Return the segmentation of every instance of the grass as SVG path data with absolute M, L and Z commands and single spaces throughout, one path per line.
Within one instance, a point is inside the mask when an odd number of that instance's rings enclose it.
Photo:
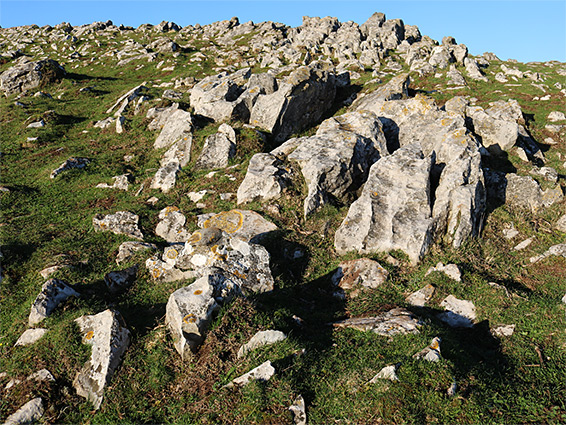
M 390 265 L 384 253 L 371 256 L 389 270 L 389 278 L 380 288 L 343 299 L 334 298 L 331 277 L 340 263 L 357 255 L 338 256 L 333 249 L 334 233 L 347 213 L 348 204 L 328 205 L 304 220 L 302 203 L 307 189 L 299 173 L 281 198 L 267 205 L 257 202 L 245 205 L 278 225 L 280 230 L 265 240 L 277 288 L 271 293 L 238 299 L 224 306 L 213 322 L 202 346 L 191 361 L 181 362 L 163 322 L 168 295 L 188 282 L 155 283 L 143 266 L 147 252 L 118 267 L 115 262 L 118 247 L 127 237 L 93 230 L 92 216 L 126 210 L 138 213 L 145 238 L 163 248 L 166 243 L 153 233 L 162 207 L 177 205 L 187 217 L 187 228 L 194 231 L 198 214 L 235 208 L 237 200 L 221 201 L 220 193 L 237 192 L 252 154 L 273 148 L 272 139 L 234 121 L 239 146 L 229 168 L 206 179 L 207 170 L 192 170 L 207 136 L 216 133 L 219 124 L 196 121 L 190 164 L 179 173 L 176 187 L 165 195 L 148 187 L 163 152 L 152 149 L 157 132 L 147 131 L 147 108 L 169 104 L 159 99 L 164 89 L 155 86 L 188 77 L 202 78 L 215 72 L 214 56 L 207 51 L 215 42 L 181 34 L 167 34 L 184 48 L 178 56 L 162 55 L 155 61 L 137 60 L 116 68 L 117 59 L 103 54 L 122 45 L 129 38 L 147 45 L 151 35 L 132 32 L 100 37 L 101 47 L 89 40 L 93 52 L 71 62 L 61 48 L 73 44 L 61 40 L 56 54 L 44 36 L 37 36 L 23 49 L 27 53 L 40 46 L 64 63 L 69 75 L 60 82 L 40 88 L 53 98 L 25 95 L 18 99 L 25 107 L 14 105 L 15 97 L 0 99 L 0 129 L 2 136 L 1 184 L 10 192 L 0 192 L 1 205 L 2 281 L 0 285 L 0 373 L 0 419 L 4 419 L 33 396 L 42 396 L 47 408 L 43 420 L 47 423 L 288 423 L 293 420 L 288 408 L 299 394 L 305 398 L 309 423 L 562 423 L 566 421 L 566 348 L 562 297 L 566 291 L 566 259 L 554 256 L 532 265 L 528 259 L 565 240 L 552 226 L 564 212 L 564 201 L 534 215 L 494 204 L 480 237 L 457 249 L 437 244 L 418 266 L 412 266 L 401 252 L 390 253 L 400 264 Z M 467 89 L 444 91 L 445 78 L 411 76 L 413 91 L 426 91 L 441 105 L 454 95 L 475 97 L 480 107 L 500 99 L 517 99 L 526 115 L 526 128 L 538 142 L 551 135 L 545 129 L 548 113 L 561 108 L 564 98 L 554 84 L 565 79 L 543 64 L 505 64 L 543 74 L 552 100 L 536 101 L 543 93 L 528 80 L 509 81 L 517 87 L 492 82 L 502 62 L 495 62 L 484 70 L 490 83 L 470 81 Z M 74 319 L 85 314 L 96 314 L 110 306 L 121 312 L 132 334 L 132 343 L 106 391 L 101 409 L 96 411 L 71 388 L 74 376 L 89 357 L 89 348 L 83 345 Z M 30 307 L 44 281 L 37 272 L 61 261 L 72 265 L 53 276 L 75 285 L 84 297 L 65 301 L 41 324 L 50 331 L 32 347 L 12 346 L 26 328 Z M 377 315 L 397 305 L 413 310 L 425 323 L 419 334 L 391 338 L 327 325 L 345 317 Z M 106 110 L 124 93 L 146 80 L 151 99 L 137 116 L 127 110 L 125 134 L 94 128 L 93 123 L 107 117 Z M 449 295 L 475 302 L 479 324 L 472 329 L 451 329 L 438 320 L 442 300 Z M 121 295 L 111 296 L 105 289 L 104 274 L 136 264 L 141 264 L 137 282 Z M 269 359 L 277 371 L 270 381 L 233 389 L 221 388 L 228 382 Z M 289 336 L 284 342 L 258 349 L 239 360 L 235 353 L 259 330 L 280 329 Z M 408 306 L 404 297 L 430 283 L 437 289 L 426 309 Z M 442 337 L 440 363 L 426 363 L 412 358 L 436 336 Z M 50 180 L 49 174 L 70 156 L 83 156 L 93 160 L 84 170 L 72 170 Z M 379 87 L 368 69 L 352 87 L 338 94 L 338 100 Z M 57 379 L 52 383 L 23 383 L 4 389 L 11 378 L 23 379 L 45 366 Z M 512 151 L 505 160 L 494 160 L 487 165 L 528 174 L 531 168 Z M 547 165 L 559 170 L 563 187 L 564 141 L 545 150 Z M 94 187 L 128 171 L 135 179 L 128 192 Z M 440 261 L 459 265 L 464 282 L 458 283 L 440 273 L 424 274 Z M 384 366 L 399 363 L 399 382 L 367 384 Z M 514 335 L 495 339 L 488 329 L 515 323 Z M 187 192 L 208 190 L 202 210 L 189 200 Z M 512 241 L 503 238 L 501 231 L 511 221 L 520 234 Z M 535 241 L 524 251 L 513 251 L 513 246 L 532 236 Z M 236 39 L 236 48 L 261 35 L 251 32 Z M 26 124 L 47 117 L 43 129 L 28 129 Z M 164 59 L 176 67 L 166 73 L 155 66 Z M 207 61 L 190 62 L 196 51 L 205 53 Z M 330 110 L 334 115 L 348 110 L 339 103 Z M 446 393 L 455 380 L 458 389 L 454 398 Z M 300 133 L 300 137 L 316 133 L 316 124 Z M 155 207 L 145 202 L 151 195 L 160 198 Z M 0 64 L 0 72 L 10 67 L 10 61 Z M 241 59 L 254 57 L 240 52 Z M 93 92 L 78 91 L 93 86 Z M 146 188 L 134 196 L 144 182 Z

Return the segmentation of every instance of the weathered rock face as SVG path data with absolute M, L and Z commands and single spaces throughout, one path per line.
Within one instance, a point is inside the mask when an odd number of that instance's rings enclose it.
M 7 70 L 0 74 L 0 90 L 3 90 L 6 96 L 20 93 L 40 86 L 40 84 L 53 82 L 59 80 L 65 76 L 65 69 L 57 62 L 51 59 L 36 61 L 32 61 L 26 57 L 22 57 L 16 61 L 15 65 Z
M 143 239 L 143 235 L 138 227 L 138 223 L 139 217 L 131 212 L 125 211 L 119 211 L 114 214 L 110 214 L 105 216 L 98 214 L 93 217 L 93 225 L 96 231 L 110 231 L 116 234 L 123 234 L 138 239 Z
M 215 213 L 198 216 L 198 226 L 204 229 L 215 227 L 225 232 L 233 238 L 235 237 L 251 243 L 258 243 L 265 235 L 278 229 L 276 225 L 266 220 L 259 214 L 253 211 L 248 210 L 234 209 L 235 210 L 226 211 L 215 214 Z
M 401 74 L 394 77 L 386 84 L 356 101 L 352 106 L 355 110 L 368 110 L 378 113 L 375 109 L 375 105 L 384 101 L 393 100 L 404 99 L 408 98 L 408 88 L 410 81 L 409 74 Z
M 389 273 L 377 261 L 365 258 L 348 261 L 339 264 L 337 271 L 332 275 L 332 283 L 344 291 L 347 291 L 351 297 L 355 297 L 359 293 L 360 289 L 375 289 L 385 282 Z
M 318 63 L 308 67 L 304 66 L 294 71 L 280 83 L 277 91 L 273 93 L 259 96 L 251 111 L 250 124 L 256 126 L 272 133 L 276 141 L 282 142 L 291 134 L 300 130 L 312 123 L 316 122 L 331 105 L 335 96 L 336 86 L 334 73 L 324 70 Z
M 74 387 L 79 395 L 92 402 L 96 410 L 101 406 L 105 386 L 109 383 L 115 371 L 121 362 L 121 358 L 130 343 L 130 333 L 118 311 L 106 310 L 98 314 L 79 317 L 76 321 L 83 335 L 83 342 L 92 346 L 92 353 L 90 359 L 77 374 L 73 382 Z
M 186 221 L 186 217 L 180 211 L 178 207 L 172 206 L 168 206 L 160 211 L 159 216 L 158 216 L 160 220 L 156 226 L 155 234 L 165 239 L 168 242 L 185 242 L 189 235 L 189 233 L 184 226 Z
M 223 123 L 219 128 L 217 133 L 208 137 L 205 142 L 202 152 L 196 163 L 196 168 L 207 169 L 220 168 L 227 167 L 230 159 L 236 154 L 236 136 L 233 128 L 227 124 Z
M 71 296 L 79 296 L 78 293 L 64 282 L 58 279 L 50 279 L 43 284 L 41 291 L 32 305 L 29 317 L 29 325 L 32 326 L 40 322 L 50 315 L 53 310 L 62 302 Z
M 335 248 L 340 255 L 353 250 L 362 253 L 400 249 L 407 253 L 413 262 L 419 261 L 426 252 L 432 240 L 433 224 L 431 212 L 430 185 L 429 175 L 432 163 L 430 156 L 425 158 L 419 146 L 415 144 L 400 149 L 391 155 L 380 159 L 372 167 L 367 181 L 363 188 L 360 198 L 352 204 L 345 219 L 337 231 L 335 237 Z
M 353 318 L 334 323 L 333 325 L 337 327 L 346 327 L 356 329 L 362 331 L 371 331 L 380 335 L 387 336 L 391 336 L 410 333 L 413 334 L 419 333 L 419 328 L 421 324 L 417 317 L 408 310 L 401 308 L 395 308 L 376 317 Z
M 266 201 L 279 198 L 282 194 L 283 190 L 290 183 L 290 174 L 285 168 L 283 162 L 275 156 L 269 153 L 258 153 L 251 158 L 245 177 L 238 189 L 237 194 L 237 203 L 239 204 L 256 201 Z
M 466 113 L 471 119 L 473 123 L 474 132 L 481 137 L 482 143 L 485 147 L 495 152 L 495 153 L 508 150 L 515 145 L 519 136 L 519 127 L 517 123 L 510 121 L 494 118 L 488 114 L 481 107 L 468 107 Z

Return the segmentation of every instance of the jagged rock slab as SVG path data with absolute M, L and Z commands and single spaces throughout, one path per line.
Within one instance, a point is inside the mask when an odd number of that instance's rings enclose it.
M 223 168 L 228 166 L 229 160 L 236 154 L 236 137 L 233 128 L 227 124 L 223 123 L 219 128 L 217 133 L 206 138 L 202 152 L 195 165 L 198 169 L 204 169 Z
M 424 307 L 426 303 L 431 299 L 434 294 L 435 290 L 435 286 L 429 284 L 417 291 L 409 295 L 406 299 L 407 303 L 411 305 L 420 307 Z
M 410 82 L 409 74 L 401 74 L 394 77 L 387 83 L 365 96 L 358 99 L 352 106 L 353 109 L 360 110 L 368 110 L 373 111 L 374 106 L 376 103 L 380 103 L 384 101 L 403 99 L 408 98 L 408 89 Z
M 155 234 L 170 242 L 184 242 L 189 238 L 189 233 L 184 226 L 186 222 L 186 218 L 176 206 L 168 206 L 160 211 L 159 216 L 160 220 L 156 226 Z
M 36 61 L 32 61 L 26 57 L 22 57 L 16 61 L 15 65 L 0 74 L 0 90 L 3 90 L 6 96 L 20 93 L 38 87 L 40 84 L 52 82 L 59 80 L 65 76 L 65 70 L 59 63 L 51 59 Z
M 407 253 L 412 262 L 416 263 L 424 256 L 432 240 L 432 221 L 430 205 L 430 181 L 431 157 L 425 158 L 418 144 L 399 149 L 391 155 L 380 159 L 371 167 L 369 176 L 359 199 L 352 204 L 346 217 L 336 232 L 335 239 L 335 247 L 338 253 L 342 255 L 350 251 L 356 251 L 360 253 L 384 252 L 400 249 Z
M 476 316 L 475 305 L 470 301 L 457 299 L 456 297 L 450 295 L 442 301 L 440 305 L 446 309 L 446 312 L 438 314 L 439 319 L 445 322 L 452 327 L 473 327 Z
M 8 417 L 4 423 L 4 425 L 10 425 L 29 424 L 33 423 L 37 421 L 43 416 L 44 412 L 44 407 L 42 399 L 39 397 L 29 401 L 19 409 L 13 414 Z
M 357 296 L 360 289 L 374 289 L 378 287 L 386 281 L 389 274 L 387 270 L 382 267 L 378 262 L 367 258 L 352 260 L 340 263 L 337 270 L 332 277 L 332 283 L 343 291 L 349 291 L 349 295 L 353 297 Z
M 138 267 L 137 266 L 133 266 L 126 269 L 118 271 L 113 271 L 108 273 L 104 276 L 104 280 L 109 292 L 112 294 L 116 294 L 123 291 L 129 287 L 136 280 Z
M 93 218 L 93 225 L 96 231 L 110 231 L 116 234 L 123 234 L 138 239 L 143 239 L 143 235 L 139 229 L 138 226 L 139 217 L 137 215 L 127 211 L 119 211 L 114 214 L 109 214 L 105 216 L 100 214 L 95 215 Z
M 300 394 L 294 401 L 292 405 L 289 408 L 293 415 L 293 421 L 295 425 L 307 425 L 307 418 L 304 398 Z
M 119 366 L 122 357 L 130 342 L 130 334 L 120 314 L 116 311 L 109 309 L 95 315 L 82 316 L 75 320 L 79 326 L 83 336 L 82 342 L 92 346 L 91 358 L 76 375 L 73 384 L 77 394 L 92 402 L 96 410 L 102 403 L 105 387 L 110 381 L 115 371 Z
M 275 156 L 269 153 L 260 153 L 253 155 L 249 163 L 245 178 L 240 185 L 237 192 L 237 204 L 258 201 L 266 201 L 279 198 L 282 193 L 284 188 L 290 184 L 290 173 L 284 166 L 282 161 Z
M 18 339 L 15 344 L 15 346 L 24 346 L 31 345 L 38 341 L 48 330 L 41 328 L 36 328 L 32 329 L 27 329 Z
M 402 308 L 395 308 L 378 316 L 361 318 L 353 318 L 333 323 L 334 327 L 344 327 L 356 329 L 362 331 L 371 331 L 377 334 L 385 336 L 392 336 L 409 333 L 414 334 L 420 333 L 418 329 L 422 324 L 414 314 L 407 310 Z
M 192 117 L 189 112 L 179 109 L 173 109 L 160 116 L 159 124 L 161 124 L 161 131 L 154 144 L 154 148 L 158 149 L 163 148 L 168 148 L 178 141 L 192 139 L 192 134 L 193 128 Z
M 53 179 L 62 172 L 72 169 L 82 169 L 86 167 L 91 161 L 87 158 L 76 157 L 72 157 L 67 160 L 51 173 L 50 178 Z
M 154 244 L 142 242 L 132 241 L 128 241 L 121 244 L 118 249 L 118 253 L 116 258 L 116 262 L 118 265 L 134 256 L 138 252 L 150 249 L 151 250 L 155 250 L 158 248 Z
M 71 296 L 80 296 L 78 293 L 64 282 L 57 279 L 50 279 L 44 283 L 40 292 L 32 305 L 28 321 L 30 326 L 32 326 L 40 322 L 50 315 L 53 310 L 62 302 Z
M 237 237 L 250 242 L 255 243 L 267 234 L 278 229 L 276 225 L 266 220 L 259 214 L 253 211 L 247 210 L 235 209 L 210 215 L 204 215 L 198 216 L 198 226 L 202 228 L 215 227 L 220 229 L 228 234 L 232 237 Z
M 272 365 L 270 361 L 266 361 L 257 367 L 253 369 L 245 374 L 235 379 L 225 386 L 227 388 L 231 388 L 236 386 L 240 387 L 244 386 L 248 384 L 252 381 L 261 381 L 265 382 L 269 380 L 275 373 L 275 369 Z
M 237 354 L 237 358 L 241 358 L 245 356 L 249 352 L 254 350 L 262 346 L 274 344 L 274 343 L 285 340 L 286 336 L 283 332 L 275 330 L 258 331 L 247 343 L 240 347 Z
M 481 137 L 483 146 L 496 153 L 503 151 L 507 151 L 516 144 L 519 134 L 519 125 L 515 122 L 495 118 L 486 113 L 481 107 L 467 107 L 466 112 L 467 116 L 470 117 L 473 123 L 474 132 Z
M 172 335 L 175 348 L 184 360 L 188 360 L 192 357 L 192 353 L 204 339 L 204 335 L 215 313 L 219 310 L 219 306 L 214 297 L 215 293 L 215 289 L 208 276 L 203 276 L 190 285 L 186 287 L 179 289 L 170 296 L 166 308 L 166 324 Z

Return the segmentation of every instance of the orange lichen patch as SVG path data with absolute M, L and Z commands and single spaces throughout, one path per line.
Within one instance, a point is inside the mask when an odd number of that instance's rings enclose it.
M 201 295 L 203 291 L 201 290 L 196 290 L 195 292 L 194 290 L 194 295 Z
M 191 324 L 196 322 L 196 317 L 193 315 L 195 314 L 190 313 L 183 317 L 183 322 L 187 324 Z
M 167 258 L 172 259 L 173 259 L 177 258 L 178 254 L 178 251 L 174 249 L 171 249 L 167 251 Z
M 241 228 L 243 224 L 243 216 L 241 212 L 237 210 L 230 210 L 214 215 L 204 222 L 204 228 L 215 227 L 219 228 L 227 233 L 231 234 L 235 232 Z
M 157 268 L 154 268 L 151 273 L 152 273 L 152 277 L 155 279 L 159 278 L 162 274 L 162 273 L 161 269 Z
M 87 340 L 91 340 L 94 336 L 94 332 L 92 331 L 90 331 L 86 333 L 85 338 Z
M 439 348 L 439 344 L 437 340 L 436 339 L 430 344 L 430 348 L 436 350 L 440 349 Z
M 235 270 L 234 269 L 233 274 L 236 276 L 242 279 L 247 279 L 247 275 L 246 275 L 242 273 L 237 270 Z
M 218 250 L 219 246 L 217 245 L 215 245 L 210 248 L 211 252 L 215 255 L 216 259 L 225 260 L 227 259 L 226 255 L 224 254 L 219 253 Z
M 191 235 L 187 241 L 190 244 L 198 242 L 202 239 L 202 234 L 199 232 L 201 231 L 196 231 Z
M 167 216 L 171 213 L 174 212 L 181 210 L 176 206 L 169 206 L 165 208 L 164 215 Z

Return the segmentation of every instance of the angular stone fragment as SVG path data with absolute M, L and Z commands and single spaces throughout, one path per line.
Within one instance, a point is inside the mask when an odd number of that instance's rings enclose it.
M 408 98 L 408 89 L 410 81 L 409 74 L 400 74 L 400 75 L 393 77 L 388 83 L 356 101 L 352 106 L 355 110 L 372 110 L 373 105 L 378 102 Z
M 540 210 L 543 206 L 542 191 L 538 183 L 531 176 L 521 176 L 511 173 L 506 176 L 507 183 L 505 187 L 505 203 L 512 208 L 523 210 L 529 210 L 534 213 Z
M 168 148 L 178 141 L 192 139 L 193 124 L 192 123 L 192 117 L 189 112 L 179 109 L 174 109 L 162 118 L 161 125 L 161 131 L 154 144 L 154 148 L 158 149 L 163 148 Z
M 396 371 L 398 367 L 398 365 L 388 365 L 390 366 L 386 366 L 379 371 L 369 382 L 370 384 L 374 384 L 378 382 L 378 380 L 382 380 L 399 381 L 399 379 L 396 374 Z
M 116 258 L 116 262 L 118 265 L 123 262 L 128 260 L 136 254 L 134 253 L 149 249 L 156 250 L 157 248 L 154 244 L 142 242 L 132 241 L 128 241 L 121 244 L 118 249 L 118 253 Z
M 519 126 L 516 122 L 495 118 L 486 113 L 481 107 L 467 107 L 466 115 L 472 119 L 474 132 L 481 137 L 483 146 L 496 153 L 507 151 L 516 144 L 519 134 Z
M 504 325 L 496 327 L 491 330 L 492 335 L 496 336 L 497 337 L 508 337 L 513 335 L 515 328 L 515 324 L 510 324 L 512 325 Z
M 91 358 L 76 375 L 73 384 L 77 394 L 92 402 L 96 410 L 102 403 L 105 386 L 109 383 L 115 371 L 119 366 L 122 357 L 130 342 L 130 333 L 126 326 L 122 317 L 117 311 L 108 309 L 95 315 L 82 316 L 75 320 L 79 326 L 83 336 L 82 342 L 92 346 Z
M 473 327 L 476 316 L 475 305 L 470 301 L 457 299 L 455 296 L 450 295 L 442 301 L 440 305 L 446 309 L 446 312 L 438 314 L 438 318 L 452 327 Z
M 262 346 L 270 345 L 283 340 L 286 339 L 286 335 L 283 332 L 275 330 L 258 331 L 247 343 L 240 347 L 237 354 L 237 358 L 242 358 L 248 353 Z
M 430 182 L 429 177 L 431 165 L 431 157 L 425 158 L 418 145 L 412 145 L 400 149 L 391 155 L 380 159 L 371 167 L 369 176 L 359 199 L 352 204 L 347 215 L 335 235 L 335 248 L 341 256 L 349 251 L 356 251 L 360 253 L 384 252 L 400 249 L 407 253 L 412 262 L 416 263 L 424 256 L 432 240 L 432 221 L 430 205 Z
M 18 339 L 15 344 L 15 346 L 24 346 L 31 345 L 38 341 L 48 330 L 41 328 L 36 328 L 32 329 L 27 329 Z
M 449 264 L 445 265 L 440 261 L 436 266 L 428 269 L 425 275 L 426 276 L 433 272 L 441 272 L 445 274 L 452 279 L 458 282 L 461 282 L 461 273 L 457 265 L 453 264 Z
M 540 261 L 552 255 L 557 256 L 561 256 L 566 258 L 566 243 L 561 243 L 563 244 L 557 244 L 550 247 L 547 251 L 540 255 L 533 257 L 530 258 L 530 262 L 533 263 Z
M 162 282 L 171 282 L 191 279 L 196 277 L 199 275 L 192 270 L 184 271 L 180 270 L 170 263 L 161 260 L 155 257 L 147 258 L 145 265 L 153 279 Z
M 166 308 L 166 323 L 168 328 L 172 335 L 175 348 L 184 360 L 189 360 L 196 349 L 204 339 L 204 335 L 214 315 L 218 310 L 219 306 L 214 298 L 215 290 L 208 276 L 203 276 L 190 285 L 186 287 L 179 289 L 170 296 Z
M 424 307 L 426 303 L 431 299 L 434 294 L 435 290 L 435 286 L 429 284 L 424 287 L 408 296 L 406 299 L 407 303 L 411 305 L 420 307 Z
M 237 203 L 239 204 L 256 201 L 266 201 L 279 198 L 283 190 L 290 183 L 290 173 L 283 166 L 283 162 L 275 156 L 269 153 L 258 153 L 253 156 L 249 163 L 246 175 L 238 189 L 237 194 Z
M 87 158 L 76 157 L 72 157 L 68 159 L 56 169 L 51 173 L 50 178 L 52 179 L 62 172 L 75 168 L 78 169 L 82 169 L 86 167 L 91 161 Z
M 127 211 L 119 211 L 113 214 L 109 214 L 105 216 L 101 214 L 96 214 L 93 218 L 93 225 L 96 231 L 110 231 L 116 234 L 123 234 L 138 239 L 143 239 L 143 235 L 138 227 L 138 222 L 139 218 L 137 215 Z
M 464 65 L 468 74 L 472 79 L 481 81 L 488 82 L 488 79 L 481 73 L 480 69 L 476 60 L 469 58 L 465 58 L 464 61 Z
M 356 297 L 361 289 L 374 289 L 378 287 L 386 281 L 389 273 L 376 261 L 366 258 L 353 260 L 340 263 L 337 270 L 332 277 L 332 283 L 340 288 L 344 291 L 354 290 L 348 294 L 352 297 Z
M 187 218 L 181 213 L 178 207 L 172 206 L 168 206 L 160 211 L 159 216 L 160 221 L 158 223 L 156 227 L 155 234 L 170 242 L 185 242 L 189 235 L 189 233 L 184 226 Z
M 356 329 L 362 331 L 371 331 L 377 334 L 385 336 L 394 336 L 400 334 L 415 334 L 420 333 L 418 329 L 421 325 L 420 320 L 411 312 L 403 308 L 395 308 L 378 316 L 361 318 L 353 318 L 333 323 L 334 327 L 344 327 Z
M 129 186 L 129 180 L 131 177 L 130 173 L 122 175 L 112 177 L 113 181 L 113 185 L 109 185 L 105 183 L 101 183 L 96 186 L 98 188 L 113 188 L 127 191 Z
M 269 380 L 275 373 L 275 369 L 272 365 L 270 361 L 266 361 L 259 366 L 255 368 L 243 375 L 235 379 L 225 386 L 227 388 L 231 388 L 236 386 L 240 387 L 244 386 L 248 384 L 252 381 L 260 381 L 265 382 Z
M 441 337 L 436 337 L 432 339 L 432 340 L 430 345 L 414 355 L 413 357 L 419 359 L 423 359 L 432 362 L 438 362 L 442 358 L 440 350 Z
M 44 412 L 43 400 L 39 397 L 29 401 L 13 414 L 8 417 L 4 423 L 4 425 L 9 425 L 30 424 L 38 421 L 43 416 Z
M 253 211 L 247 210 L 236 209 L 210 215 L 198 216 L 198 224 L 200 228 L 216 227 L 227 233 L 232 237 L 237 237 L 250 242 L 255 243 L 268 233 L 278 229 L 276 225 L 266 220 L 259 214 Z
M 104 280 L 110 293 L 112 294 L 116 294 L 128 288 L 136 279 L 138 266 L 134 266 L 120 271 L 113 271 L 108 273 L 104 276 Z
M 561 232 L 566 233 L 566 214 L 564 214 L 564 215 L 560 217 L 554 225 L 555 229 Z
M 71 296 L 80 296 L 78 293 L 64 282 L 58 279 L 50 279 L 44 283 L 40 292 L 32 305 L 28 321 L 30 326 L 32 326 L 40 322 L 50 315 L 53 310 L 62 302 Z
M 295 425 L 307 425 L 307 418 L 304 398 L 300 394 L 294 401 L 292 405 L 289 408 L 293 415 L 293 421 Z
M 223 123 L 219 128 L 217 133 L 208 137 L 205 142 L 202 152 L 195 165 L 198 169 L 210 169 L 227 167 L 230 159 L 236 154 L 236 139 L 234 129 L 227 124 Z

